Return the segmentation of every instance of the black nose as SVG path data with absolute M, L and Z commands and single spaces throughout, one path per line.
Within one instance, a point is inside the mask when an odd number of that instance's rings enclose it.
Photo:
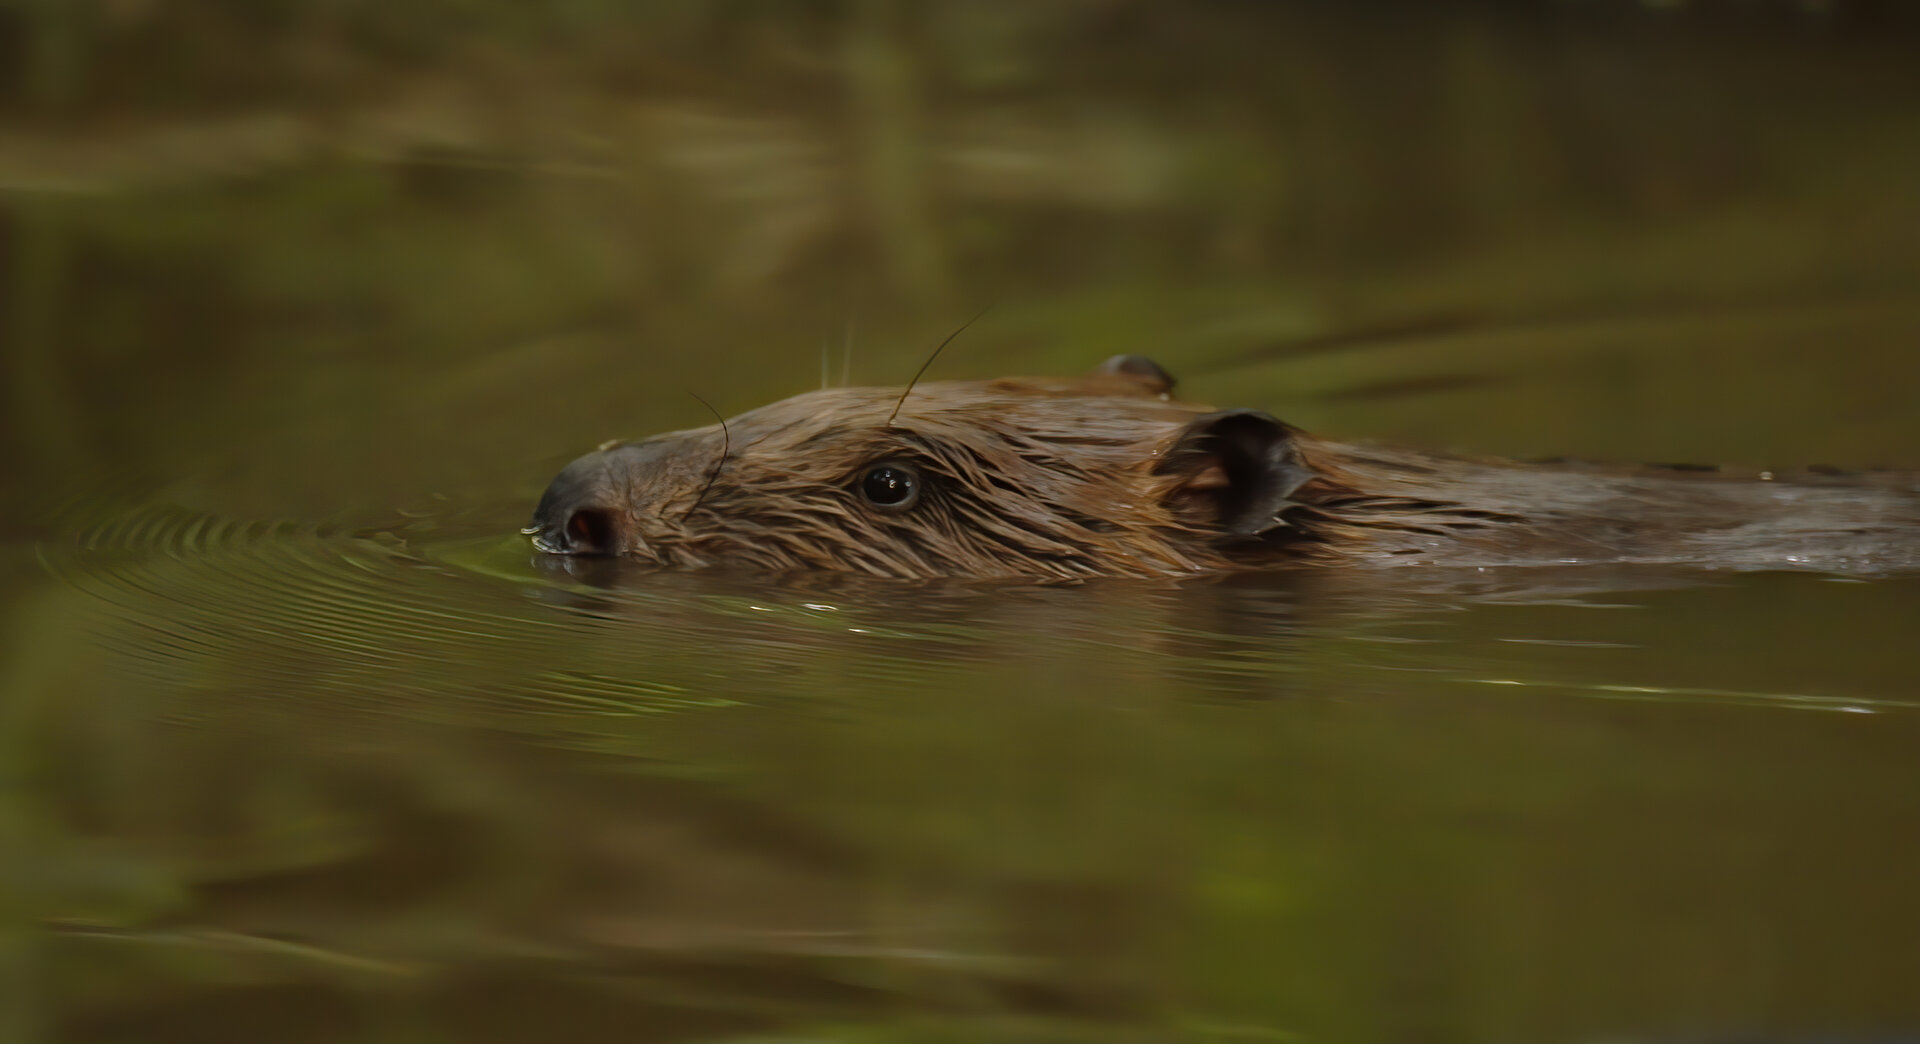
M 612 514 L 605 509 L 591 508 L 576 508 L 566 515 L 564 524 L 558 527 L 543 527 L 536 531 L 535 542 L 542 550 L 561 553 L 597 555 L 619 554 L 621 550 Z
M 572 462 L 552 481 L 539 502 L 529 524 L 522 532 L 532 537 L 535 548 L 548 553 L 594 555 L 615 555 L 624 551 L 621 528 L 622 509 L 614 502 L 605 453 L 594 453 Z

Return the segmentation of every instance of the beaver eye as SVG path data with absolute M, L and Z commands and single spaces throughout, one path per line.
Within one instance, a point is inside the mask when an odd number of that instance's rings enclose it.
M 859 488 L 862 496 L 875 507 L 891 511 L 903 511 L 913 506 L 920 496 L 921 479 L 917 470 L 908 465 L 897 462 L 887 462 L 870 467 L 860 479 Z

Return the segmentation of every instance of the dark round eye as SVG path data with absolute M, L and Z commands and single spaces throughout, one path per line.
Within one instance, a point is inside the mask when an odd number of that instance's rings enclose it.
M 902 511 L 911 507 L 920 497 L 921 479 L 917 469 L 899 462 L 887 462 L 870 467 L 860 479 L 859 488 L 862 496 L 875 507 L 892 511 Z

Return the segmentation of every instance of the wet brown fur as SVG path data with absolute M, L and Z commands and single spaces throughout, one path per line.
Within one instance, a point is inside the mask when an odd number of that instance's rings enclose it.
M 1228 524 L 1236 470 L 1227 452 L 1204 434 L 1224 414 L 1171 399 L 1156 367 L 1153 375 L 1103 371 L 1082 379 L 921 383 L 902 403 L 897 389 L 836 388 L 795 396 L 713 426 L 607 447 L 572 464 L 550 489 L 528 530 L 545 549 L 615 550 L 669 567 L 737 566 L 766 571 L 839 570 L 884 576 L 1061 579 L 1174 576 L 1305 563 L 1504 565 L 1590 561 L 1686 563 L 1735 568 L 1818 568 L 1862 573 L 1914 568 L 1920 516 L 1911 479 L 1802 484 L 1737 481 L 1717 476 L 1480 461 L 1322 442 L 1250 410 L 1231 415 L 1275 441 L 1280 469 L 1297 469 L 1301 478 L 1255 532 Z M 859 492 L 862 474 L 886 461 L 910 464 L 923 478 L 920 501 L 904 512 L 878 509 Z M 592 511 L 574 549 L 566 530 L 583 505 Z

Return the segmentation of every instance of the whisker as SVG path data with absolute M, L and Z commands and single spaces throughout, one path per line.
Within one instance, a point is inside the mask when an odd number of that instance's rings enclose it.
M 883 427 L 890 429 L 901 408 L 915 386 L 945 348 L 963 332 L 990 311 L 993 307 L 990 303 L 948 335 L 934 350 L 925 361 L 905 388 Z
M 699 495 L 680 520 L 684 524 L 698 508 L 713 485 L 730 451 L 730 431 L 723 416 L 707 400 L 695 393 L 688 393 L 709 410 L 719 422 L 723 435 L 723 445 L 721 454 L 715 463 Z

